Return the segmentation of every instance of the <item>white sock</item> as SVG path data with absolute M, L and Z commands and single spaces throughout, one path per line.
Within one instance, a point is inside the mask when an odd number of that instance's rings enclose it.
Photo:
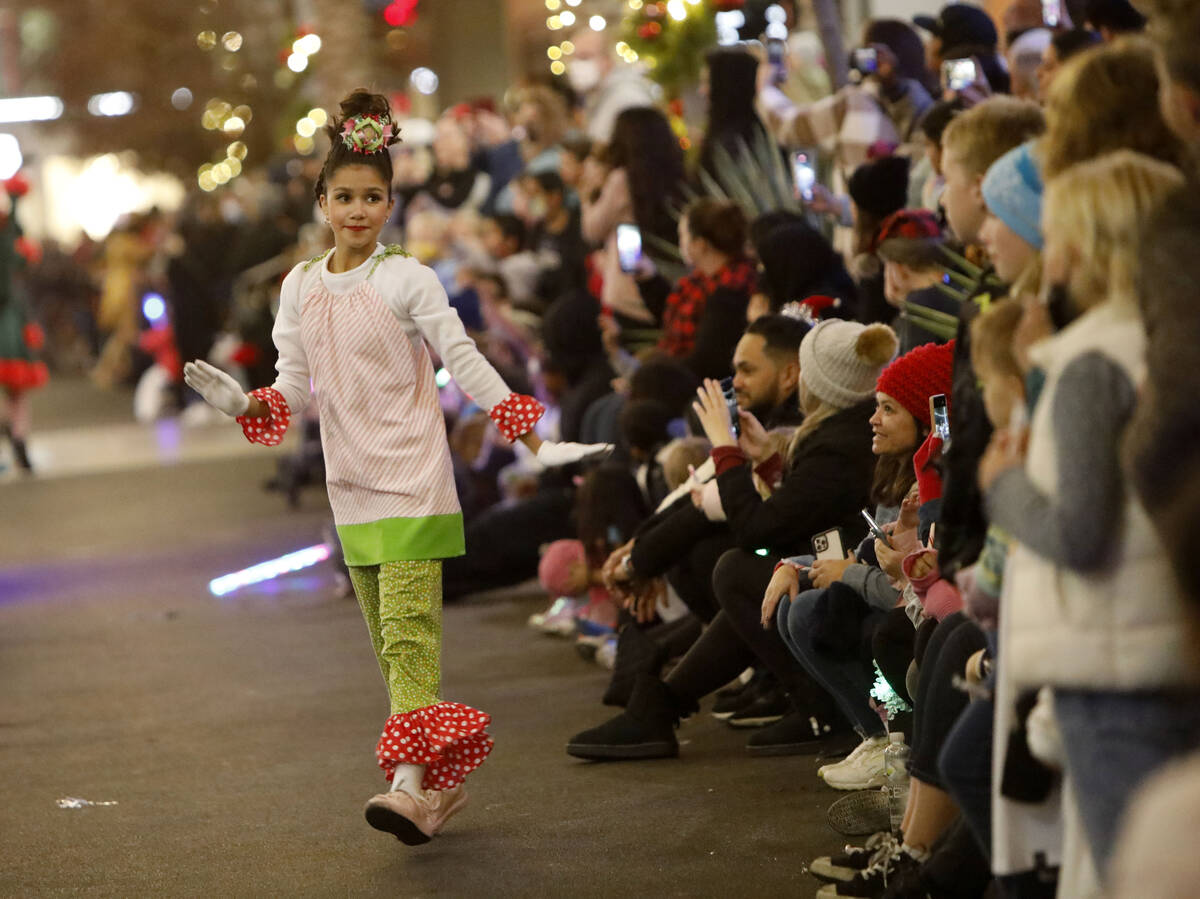
M 396 766 L 391 786 L 391 791 L 402 790 L 417 798 L 422 795 L 421 786 L 425 771 L 425 765 L 400 764 Z

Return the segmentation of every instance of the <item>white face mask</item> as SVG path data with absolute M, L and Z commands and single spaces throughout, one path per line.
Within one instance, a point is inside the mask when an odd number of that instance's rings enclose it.
M 595 60 L 587 59 L 578 59 L 570 62 L 567 71 L 568 79 L 573 89 L 580 93 L 588 93 L 598 85 L 601 79 L 600 65 Z

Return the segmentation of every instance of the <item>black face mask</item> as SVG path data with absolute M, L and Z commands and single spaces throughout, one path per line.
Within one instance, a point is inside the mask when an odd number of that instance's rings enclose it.
M 1046 292 L 1046 305 L 1049 316 L 1057 331 L 1069 326 L 1076 316 L 1069 289 L 1065 283 L 1055 282 L 1049 286 Z

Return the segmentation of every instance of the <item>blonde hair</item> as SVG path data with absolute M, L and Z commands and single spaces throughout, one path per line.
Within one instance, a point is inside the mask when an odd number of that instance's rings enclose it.
M 970 328 L 970 349 L 972 367 L 977 373 L 985 364 L 1001 374 L 1024 378 L 1014 348 L 1014 337 L 1024 311 L 1020 303 L 1011 296 L 992 303 L 972 321 Z
M 953 118 L 942 134 L 942 152 L 953 152 L 957 161 L 973 174 L 984 175 L 989 167 L 1002 155 L 1041 133 L 1046 126 L 1042 111 L 1036 103 L 1005 96 L 994 96 Z
M 801 424 L 797 427 L 792 435 L 787 448 L 787 459 L 789 463 L 805 440 L 818 430 L 824 422 L 843 410 L 823 400 L 817 400 L 810 392 L 809 396 L 816 400 L 813 408 L 804 410 L 805 416 Z
M 1134 300 L 1134 282 L 1140 248 L 1139 236 L 1147 220 L 1166 196 L 1185 183 L 1182 173 L 1170 165 L 1130 150 L 1120 150 L 1069 168 L 1048 183 L 1045 191 L 1044 232 L 1054 240 L 1063 240 L 1077 251 L 1078 259 L 1071 277 L 1072 297 L 1078 307 L 1085 310 L 1108 298 Z
M 1043 180 L 1048 181 L 1070 166 L 1125 147 L 1178 165 L 1185 157 L 1184 146 L 1164 122 L 1157 99 L 1159 83 L 1152 46 L 1148 40 L 1138 37 L 1127 37 L 1107 45 L 1080 53 L 1066 62 L 1055 77 L 1046 100 L 1047 129 L 1037 148 Z

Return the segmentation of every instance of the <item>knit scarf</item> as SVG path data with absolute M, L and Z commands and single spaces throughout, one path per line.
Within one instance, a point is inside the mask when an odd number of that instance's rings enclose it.
M 666 300 L 658 348 L 671 357 L 680 358 L 687 356 L 694 350 L 699 323 L 703 316 L 708 299 L 717 289 L 724 288 L 743 293 L 749 298 L 756 286 L 756 269 L 747 260 L 735 260 L 710 276 L 696 272 L 683 276 Z

